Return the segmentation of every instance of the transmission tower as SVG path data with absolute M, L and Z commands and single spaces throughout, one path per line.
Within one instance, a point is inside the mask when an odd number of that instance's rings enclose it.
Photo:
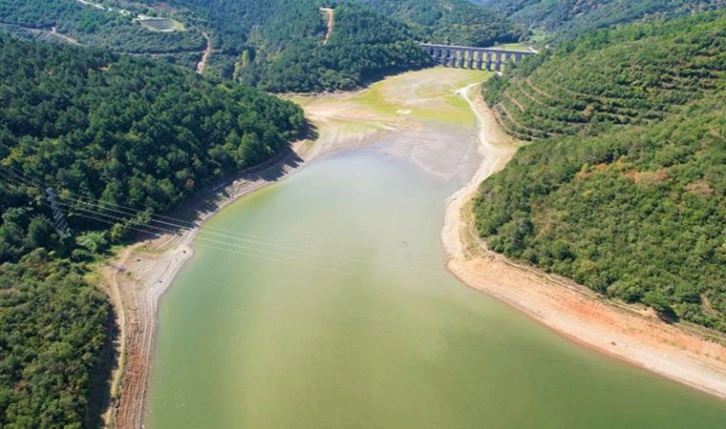
M 53 213 L 54 222 L 54 226 L 59 235 L 62 240 L 70 236 L 70 230 L 65 219 L 64 214 L 59 205 L 57 201 L 57 197 L 55 191 L 50 187 L 46 187 L 46 194 L 51 206 Z

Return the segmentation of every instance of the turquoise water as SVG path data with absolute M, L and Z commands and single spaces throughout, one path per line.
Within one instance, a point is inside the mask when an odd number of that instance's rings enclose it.
M 197 239 L 194 259 L 186 266 L 162 301 L 146 428 L 436 428 L 726 428 L 726 403 L 570 343 L 488 296 L 463 286 L 444 270 L 445 257 L 439 241 L 445 198 L 463 184 L 458 180 L 438 180 L 407 161 L 367 148 L 316 161 L 286 180 L 236 202 L 211 219 Z

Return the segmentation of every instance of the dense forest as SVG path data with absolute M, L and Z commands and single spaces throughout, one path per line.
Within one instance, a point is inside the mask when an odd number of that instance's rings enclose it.
M 415 34 L 403 24 L 354 5 L 341 5 L 336 12 L 336 30 L 330 44 L 322 44 L 327 29 L 319 8 L 324 3 L 317 0 L 274 0 L 263 2 L 248 0 L 221 0 L 213 2 L 198 0 L 171 0 L 164 2 L 152 0 L 104 2 L 106 9 L 85 5 L 75 0 L 60 0 L 53 2 L 42 0 L 11 0 L 0 5 L 0 25 L 17 35 L 48 40 L 68 36 L 80 44 L 161 59 L 194 70 L 207 44 L 201 32 L 208 33 L 215 51 L 206 68 L 207 73 L 217 77 L 232 79 L 270 91 L 312 91 L 346 89 L 362 85 L 366 80 L 401 70 L 420 68 L 429 64 L 429 59 L 415 48 Z M 166 32 L 152 31 L 133 18 L 139 13 L 176 18 L 183 28 Z
M 127 238 L 154 213 L 164 212 L 225 174 L 261 163 L 282 150 L 305 126 L 301 108 L 238 84 L 214 82 L 170 65 L 79 48 L 23 42 L 0 35 L 0 264 L 0 421 L 6 428 L 56 427 L 83 427 L 87 421 L 89 384 L 105 338 L 110 309 L 102 294 L 88 281 L 89 265 L 114 243 Z M 60 226 L 51 209 L 53 199 L 64 214 L 69 230 Z M 129 207 L 127 216 L 113 210 L 113 203 Z
M 492 106 L 501 125 L 515 136 L 527 140 L 573 134 L 592 135 L 612 125 L 642 124 L 663 119 L 683 105 L 723 87 L 723 30 L 712 15 L 702 15 L 691 20 L 635 25 L 611 31 L 601 30 L 561 44 L 557 48 L 529 58 L 507 73 L 506 78 L 495 78 L 486 84 L 485 99 Z M 694 27 L 684 32 L 683 22 L 692 23 Z
M 188 52 L 197 52 L 199 57 L 205 46 L 205 41 L 199 30 L 189 29 L 182 31 L 165 32 L 153 31 L 142 25 L 129 13 L 123 13 L 118 9 L 106 10 L 83 4 L 76 0 L 4 0 L 0 4 L 0 24 L 6 24 L 4 29 L 23 35 L 28 34 L 19 30 L 28 29 L 44 30 L 46 36 L 53 31 L 59 34 L 75 39 L 79 44 L 115 50 L 121 52 L 150 55 L 163 53 L 173 55 Z
M 518 41 L 526 34 L 525 28 L 466 0 L 412 0 L 400 1 L 378 0 L 327 1 L 323 0 L 219 0 L 212 2 L 205 0 L 109 0 L 99 3 L 106 9 L 83 4 L 75 0 L 9 0 L 0 5 L 0 26 L 20 36 L 60 41 L 69 37 L 81 44 L 160 59 L 194 70 L 207 44 L 202 33 L 209 34 L 214 52 L 204 71 L 218 78 L 232 79 L 273 92 L 303 92 L 350 89 L 390 73 L 429 66 L 431 62 L 416 46 L 419 41 L 483 46 Z M 135 19 L 141 14 L 174 18 L 180 25 L 175 31 L 153 31 Z M 328 28 L 319 9 L 323 6 L 335 7 L 335 27 L 328 44 L 323 42 Z
M 166 3 L 187 10 L 210 30 L 217 52 L 210 63 L 210 72 L 220 77 L 231 78 L 273 92 L 304 92 L 346 89 L 357 87 L 374 78 L 402 70 L 415 69 L 430 65 L 430 60 L 416 47 L 415 34 L 403 24 L 364 8 L 348 4 L 335 6 L 335 27 L 328 44 L 323 44 L 327 30 L 320 8 L 325 2 L 314 0 L 297 0 L 293 1 L 275 0 L 264 2 L 245 0 L 222 0 L 212 3 L 200 0 L 171 0 Z
M 326 45 L 321 45 L 318 40 L 299 41 L 273 57 L 261 57 L 239 71 L 237 76 L 241 81 L 271 92 L 295 91 L 300 92 L 310 92 L 326 90 L 344 90 L 358 87 L 375 78 L 400 71 L 418 69 L 431 65 L 432 61 L 426 53 L 418 47 L 407 28 L 396 22 L 354 5 L 340 5 L 335 10 L 335 29 Z
M 492 46 L 496 44 L 518 42 L 528 34 L 524 26 L 514 24 L 502 15 L 495 13 L 488 9 L 474 4 L 467 0 L 354 0 L 357 3 L 368 7 L 372 10 L 405 23 L 411 27 L 419 40 L 432 43 L 451 44 L 469 46 Z
M 555 34 L 555 37 L 572 37 L 588 30 L 613 26 L 643 20 L 670 18 L 723 7 L 726 3 L 722 0 L 642 0 L 638 1 L 626 0 L 562 0 L 558 1 L 544 0 L 473 0 L 474 2 L 501 13 L 514 21 L 533 29 Z
M 726 12 L 721 11 L 655 24 L 633 24 L 614 30 L 591 32 L 561 46 L 547 55 L 537 56 L 484 88 L 484 97 L 498 112 L 504 126 L 516 136 L 539 140 L 521 149 L 505 169 L 482 184 L 475 206 L 478 231 L 493 250 L 573 279 L 606 296 L 653 307 L 663 319 L 688 321 L 726 332 L 726 126 Z

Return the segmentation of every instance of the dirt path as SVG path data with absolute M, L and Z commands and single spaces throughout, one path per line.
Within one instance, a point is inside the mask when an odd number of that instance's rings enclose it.
M 469 204 L 481 181 L 503 167 L 515 153 L 511 143 L 498 127 L 491 112 L 481 100 L 480 95 L 472 95 L 470 86 L 467 99 L 476 113 L 481 125 L 481 148 L 484 159 L 474 178 L 463 188 L 448 199 L 441 241 L 450 257 L 447 267 L 453 274 L 470 287 L 483 291 L 508 304 L 555 331 L 577 342 L 719 397 L 726 400 L 726 340 L 717 332 L 707 332 L 712 338 L 660 321 L 653 313 L 645 309 L 621 308 L 603 300 L 588 289 L 563 278 L 548 275 L 532 267 L 516 264 L 499 255 L 487 250 L 472 228 L 473 221 Z
M 40 35 L 46 35 L 57 38 L 69 44 L 81 46 L 80 42 L 74 38 L 62 33 L 58 32 L 56 27 L 45 28 L 24 26 L 2 22 L 0 20 L 0 26 L 7 26 L 11 28 L 21 29 L 27 31 L 31 33 L 36 37 Z
M 196 67 L 196 72 L 199 74 L 203 74 L 204 70 L 209 59 L 213 51 L 213 47 L 211 39 L 206 32 L 201 32 L 206 42 L 206 46 L 203 54 L 201 59 Z
M 334 27 L 335 23 L 334 14 L 334 8 L 325 8 L 321 7 L 320 10 L 325 16 L 326 20 L 326 25 L 327 29 L 323 44 L 324 45 L 328 44 L 329 39 L 332 34 Z
M 51 28 L 51 33 L 52 35 L 61 39 L 71 44 L 76 45 L 80 45 L 80 43 L 75 39 L 71 37 L 61 33 L 57 32 L 56 26 Z

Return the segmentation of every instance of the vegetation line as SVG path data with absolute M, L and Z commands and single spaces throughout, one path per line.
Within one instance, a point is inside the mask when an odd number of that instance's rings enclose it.
M 13 101 L 0 106 L 0 185 L 0 251 L 2 291 L 0 295 L 0 343 L 4 344 L 0 386 L 0 420 L 17 421 L 33 427 L 79 426 L 103 404 L 89 400 L 89 391 L 99 389 L 96 370 L 109 371 L 103 380 L 112 381 L 111 367 L 100 361 L 115 330 L 106 330 L 115 293 L 110 286 L 107 298 L 95 287 L 94 269 L 108 256 L 112 246 L 127 242 L 157 214 L 167 212 L 195 193 L 235 171 L 258 165 L 278 154 L 286 154 L 287 145 L 306 128 L 302 110 L 293 104 L 239 85 L 209 81 L 175 66 L 66 45 L 35 44 L 0 35 L 0 77 Z M 134 312 L 142 308 L 132 295 L 127 301 L 124 294 L 133 292 L 133 286 L 120 288 L 125 312 L 115 312 L 123 328 L 126 363 L 120 384 L 112 382 L 111 396 L 120 395 L 119 408 L 124 407 L 129 379 L 143 379 L 147 362 L 138 366 L 131 349 L 149 347 L 137 338 L 140 326 Z M 110 215 L 109 205 L 121 202 L 133 210 L 114 217 L 113 224 L 84 216 L 89 205 L 104 207 L 104 215 Z M 48 204 L 47 188 L 52 188 L 57 207 Z M 135 424 L 124 425 L 119 418 L 118 427 L 141 427 Z M 115 278 L 127 281 L 126 272 Z
M 129 315 L 129 322 L 134 328 L 128 329 L 126 363 L 119 404 L 115 414 L 115 420 L 118 427 L 142 427 L 147 396 L 156 327 L 157 310 L 160 298 L 171 284 L 178 272 L 193 255 L 191 244 L 195 239 L 203 222 L 222 208 L 239 198 L 287 176 L 303 165 L 299 155 L 305 155 L 304 144 L 297 143 L 295 151 L 291 150 L 283 154 L 263 167 L 244 171 L 213 186 L 206 192 L 186 202 L 178 211 L 197 213 L 194 220 L 195 227 L 184 230 L 180 233 L 166 232 L 162 230 L 140 228 L 140 232 L 147 233 L 148 240 L 125 249 L 111 263 L 112 273 L 120 282 L 123 295 L 122 304 Z
M 477 230 L 494 251 L 571 279 L 610 299 L 648 306 L 669 323 L 685 320 L 726 334 L 726 238 L 723 227 L 726 187 L 723 164 L 725 153 L 722 134 L 710 132 L 723 128 L 724 106 L 723 61 L 725 10 L 654 24 L 636 24 L 585 35 L 536 58 L 485 85 L 483 96 L 517 134 L 536 143 L 523 149 L 507 169 L 484 183 L 475 204 Z M 547 92 L 546 107 L 529 96 Z M 527 94 L 522 88 L 538 91 Z

